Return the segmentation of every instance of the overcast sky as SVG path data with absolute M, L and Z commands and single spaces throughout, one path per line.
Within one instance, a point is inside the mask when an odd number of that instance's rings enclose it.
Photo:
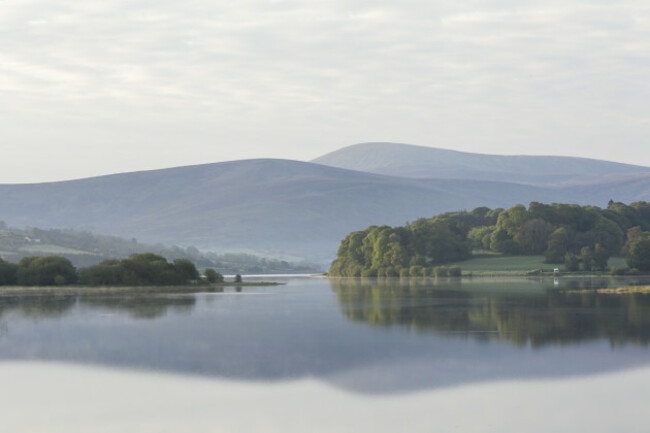
M 247 158 L 268 157 L 308 160 L 358 141 L 392 141 L 482 153 L 571 155 L 650 165 L 650 1 L 518 0 L 514 1 L 248 0 L 227 1 L 217 0 L 0 0 L 0 182 L 29 182 L 83 177 L 91 175 Z

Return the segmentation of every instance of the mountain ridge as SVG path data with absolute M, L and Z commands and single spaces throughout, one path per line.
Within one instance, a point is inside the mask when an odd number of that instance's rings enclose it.
M 261 158 L 113 174 L 81 179 L 45 183 L 0 185 L 0 219 L 15 227 L 25 226 L 85 230 L 96 233 L 137 239 L 142 242 L 197 247 L 205 251 L 222 252 L 243 251 L 263 255 L 305 259 L 324 264 L 334 257 L 340 240 L 351 231 L 363 229 L 371 225 L 400 225 L 421 217 L 429 217 L 445 211 L 470 210 L 477 206 L 509 207 L 518 203 L 541 202 L 563 202 L 605 206 L 609 199 L 626 202 L 650 199 L 650 173 L 643 173 L 622 180 L 616 172 L 606 185 L 540 185 L 479 179 L 418 179 L 363 172 L 307 162 L 279 159 Z
M 351 145 L 312 160 L 312 162 L 336 167 L 409 178 L 439 178 L 510 181 L 520 183 L 549 186 L 579 182 L 592 177 L 592 183 L 597 183 L 600 175 L 627 175 L 650 172 L 650 167 L 641 166 L 588 158 L 542 155 L 496 155 L 476 153 L 398 143 L 382 142 L 368 142 Z

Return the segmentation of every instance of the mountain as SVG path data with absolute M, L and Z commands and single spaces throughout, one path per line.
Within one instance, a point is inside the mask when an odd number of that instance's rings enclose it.
M 355 144 L 317 158 L 311 162 L 335 167 L 380 174 L 412 178 L 467 179 L 512 182 L 543 186 L 568 186 L 578 184 L 597 184 L 605 182 L 617 182 L 635 179 L 640 174 L 650 174 L 650 168 L 639 166 L 582 158 L 550 156 L 506 156 L 471 153 L 404 144 L 380 142 Z
M 532 201 L 605 205 L 610 198 L 625 202 L 650 199 L 650 174 L 606 185 L 584 185 L 552 188 L 502 182 L 443 179 L 410 179 L 342 169 L 311 163 L 284 160 L 258 159 L 137 172 L 61 182 L 13 185 L 0 185 L 0 219 L 15 227 L 28 226 L 82 230 L 136 239 L 140 242 L 197 247 L 204 251 L 239 251 L 297 259 L 302 258 L 324 264 L 334 257 L 340 241 L 348 232 L 376 224 L 400 225 L 421 217 L 429 217 L 441 212 L 474 208 L 478 206 L 505 207 Z

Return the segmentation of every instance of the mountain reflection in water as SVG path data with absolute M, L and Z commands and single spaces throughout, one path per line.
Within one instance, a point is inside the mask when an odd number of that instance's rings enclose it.
M 375 280 L 295 278 L 283 286 L 230 288 L 223 292 L 199 293 L 25 294 L 0 293 L 0 361 L 36 361 L 77 363 L 161 372 L 167 372 L 259 382 L 273 382 L 312 378 L 344 389 L 367 393 L 389 393 L 420 390 L 505 379 L 554 378 L 616 371 L 650 365 L 648 342 L 650 335 L 650 294 L 597 294 L 592 288 L 615 287 L 620 283 L 610 279 L 562 280 L 557 288 L 552 281 L 519 279 L 501 280 Z

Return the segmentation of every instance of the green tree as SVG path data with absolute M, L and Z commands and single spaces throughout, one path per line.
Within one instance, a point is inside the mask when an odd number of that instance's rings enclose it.
M 77 275 L 76 270 L 69 260 L 63 257 L 53 256 L 37 257 L 33 256 L 23 258 L 19 261 L 16 273 L 17 284 L 28 286 L 43 286 L 59 284 L 74 284 L 77 280 Z M 57 275 L 61 278 L 56 279 Z
M 242 276 L 240 274 L 236 274 L 234 280 L 235 283 L 241 283 L 242 281 Z
M 515 236 L 514 241 L 518 243 L 522 253 L 527 254 L 541 254 L 547 249 L 550 236 L 554 230 L 553 226 L 549 223 L 541 219 L 534 219 L 525 221 Z
M 593 269 L 594 265 L 594 257 L 593 250 L 588 246 L 586 246 L 581 249 L 581 256 L 583 268 L 586 271 L 590 271 Z
M 545 253 L 545 258 L 547 263 L 561 263 L 564 261 L 564 257 L 567 251 L 567 247 L 569 238 L 566 228 L 560 227 L 553 232 L 550 237 L 548 243 L 548 247 Z
M 567 270 L 573 272 L 579 270 L 580 263 L 578 258 L 575 254 L 571 253 L 566 253 L 564 263 Z
M 224 281 L 224 279 L 223 275 L 215 271 L 214 269 L 210 268 L 206 268 L 204 272 L 206 279 L 209 283 L 220 283 Z
M 642 230 L 640 226 L 636 226 L 627 230 L 626 237 L 626 241 L 621 250 L 621 255 L 625 257 L 629 254 L 630 249 L 631 245 L 638 241 L 642 239 L 650 239 L 650 234 Z
M 187 259 L 180 258 L 182 259 L 176 259 L 173 261 L 174 271 L 183 282 L 191 281 L 199 279 L 199 273 L 194 263 Z
M 627 263 L 630 268 L 637 269 L 641 271 L 650 271 L 650 239 L 640 239 L 631 245 L 630 250 L 626 260 Z
M 16 275 L 18 267 L 17 264 L 12 263 L 4 261 L 0 258 L 0 285 L 13 285 L 17 283 Z
M 608 265 L 609 255 L 609 251 L 605 248 L 599 244 L 596 244 L 593 255 L 594 261 L 594 267 L 598 270 L 602 271 L 607 269 Z

